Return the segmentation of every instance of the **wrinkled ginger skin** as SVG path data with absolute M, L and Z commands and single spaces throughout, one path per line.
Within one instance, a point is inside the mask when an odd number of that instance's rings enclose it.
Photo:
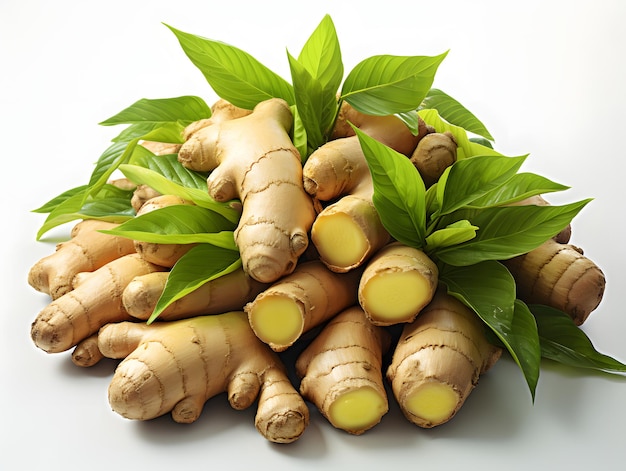
M 582 249 L 570 244 L 562 244 L 553 239 L 550 239 L 538 247 L 525 254 L 503 262 L 515 279 L 519 298 L 529 304 L 543 304 L 562 311 L 569 315 L 577 326 L 582 325 L 591 313 L 597 308 L 601 301 L 605 290 L 606 280 L 602 271 L 594 262 L 584 255 Z
M 358 292 L 359 303 L 364 310 L 368 319 L 375 325 L 386 326 L 407 322 L 412 322 L 419 313 L 432 299 L 437 288 L 439 272 L 436 264 L 421 250 L 407 246 L 399 242 L 394 242 L 384 247 L 373 256 L 364 269 L 359 285 Z
M 248 315 L 250 325 L 257 336 L 275 351 L 280 352 L 284 351 L 292 345 L 305 333 L 327 321 L 341 311 L 357 302 L 357 290 L 361 272 L 357 269 L 345 274 L 330 271 L 320 260 L 298 264 L 294 272 L 278 281 L 262 292 L 251 302 L 244 306 L 244 310 Z
M 244 270 L 257 281 L 271 283 L 294 270 L 299 256 L 306 250 L 309 243 L 308 234 L 316 214 L 311 197 L 304 191 L 301 159 L 289 136 L 293 118 L 288 104 L 283 100 L 275 98 L 259 103 L 249 115 L 204 126 L 192 133 L 179 152 L 179 160 L 184 166 L 196 170 L 211 172 L 207 180 L 210 196 L 221 203 L 239 198 L 242 204 L 242 214 L 234 235 L 240 251 Z
M 353 306 L 334 316 L 316 337 L 297 358 L 295 366 L 297 375 L 301 378 L 300 391 L 304 398 L 315 404 L 322 414 L 334 427 L 355 435 L 359 435 L 377 425 L 388 411 L 388 401 L 384 383 L 384 376 L 382 371 L 384 354 L 390 346 L 391 336 L 387 331 L 370 323 L 359 306 Z
M 373 184 L 368 165 L 358 139 L 348 121 L 373 138 L 407 156 L 411 154 L 420 140 L 428 132 L 423 125 L 420 129 L 423 134 L 414 136 L 403 122 L 395 116 L 369 116 L 358 112 L 344 102 L 335 127 L 334 139 L 321 146 L 310 155 L 303 167 L 304 186 L 307 192 L 317 200 L 328 203 L 314 221 L 311 232 L 311 239 L 322 259 L 330 269 L 339 272 L 346 272 L 361 265 L 390 240 L 390 236 L 383 226 L 372 201 Z
M 227 391 L 228 401 L 234 409 L 241 410 L 249 407 L 259 398 L 255 422 L 258 431 L 268 440 L 278 443 L 289 443 L 298 439 L 308 426 L 309 412 L 305 402 L 289 380 L 285 369 L 277 355 L 255 337 L 243 312 L 234 311 L 212 316 L 198 316 L 191 319 L 151 324 L 124 322 L 104 326 L 99 333 L 99 348 L 105 357 L 123 359 L 117 367 L 108 390 L 109 399 L 112 409 L 127 419 L 148 420 L 170 413 L 174 421 L 181 423 L 191 423 L 198 419 L 206 400 Z
M 234 271 L 207 282 L 181 298 L 173 302 L 160 313 L 159 319 L 165 321 L 178 320 L 201 315 L 216 314 L 234 310 L 239 310 L 270 285 L 258 282 L 247 275 L 242 268 Z M 165 287 L 170 272 L 154 272 L 134 278 L 126 287 L 123 294 L 123 304 L 129 315 L 141 320 L 149 320 Z
M 455 163 L 457 159 L 457 143 L 452 133 L 447 131 L 442 133 L 430 133 L 422 139 L 421 139 L 410 158 L 411 161 L 419 172 L 427 188 L 437 182 L 446 169 Z
M 431 302 L 413 322 L 405 325 L 394 351 L 392 360 L 387 371 L 387 377 L 391 385 L 393 393 L 403 413 L 408 420 L 420 427 L 429 428 L 446 423 L 456 414 L 478 382 L 480 376 L 491 368 L 501 355 L 501 349 L 490 344 L 486 338 L 483 324 L 473 311 L 440 289 Z
M 56 353 L 68 350 L 98 331 L 104 324 L 132 319 L 122 305 L 122 293 L 127 284 L 136 276 L 164 269 L 142 259 L 138 254 L 134 253 L 116 259 L 86 276 L 77 287 L 48 304 L 37 316 L 31 327 L 31 337 L 36 346 L 49 353 Z
M 192 243 L 188 244 L 168 244 L 148 242 L 135 239 L 134 243 L 136 252 L 145 260 L 151 263 L 168 268 L 173 267 L 176 262 L 190 250 L 197 245 Z M 175 195 L 158 195 L 146 201 L 137 212 L 137 217 L 165 207 L 177 205 L 193 205 L 193 202 Z
M 72 280 L 78 273 L 94 271 L 113 260 L 135 252 L 133 241 L 124 238 L 98 232 L 102 230 L 109 230 L 115 228 L 118 224 L 104 221 L 87 219 L 80 222 L 73 227 L 70 234 L 70 239 L 57 245 L 55 252 L 39 260 L 30 270 L 28 276 L 28 282 L 36 290 L 50 295 L 52 299 L 57 299 L 73 289 Z

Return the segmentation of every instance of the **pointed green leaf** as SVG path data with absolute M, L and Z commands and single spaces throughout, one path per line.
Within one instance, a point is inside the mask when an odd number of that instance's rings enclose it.
M 160 99 L 140 99 L 131 105 L 115 115 L 99 123 L 106 126 L 122 124 L 149 123 L 158 123 L 181 122 L 187 123 L 211 117 L 211 109 L 201 98 L 194 96 L 180 96 L 180 97 Z
M 147 323 L 152 323 L 170 304 L 195 290 L 207 282 L 234 271 L 241 267 L 241 260 L 238 252 L 206 244 L 200 244 L 187 252 L 174 266 L 169 273 L 164 290 L 156 305 L 155 309 Z
M 515 282 L 507 269 L 497 261 L 485 261 L 472 266 L 460 267 L 453 267 L 446 265 L 440 266 L 440 281 L 446 285 L 448 293 L 455 297 L 473 310 L 493 332 L 502 343 L 520 368 L 529 387 L 533 400 L 539 375 L 541 354 L 536 324 L 532 315 L 526 307 L 515 299 Z
M 456 245 L 466 242 L 476 237 L 477 226 L 472 225 L 468 220 L 462 220 L 451 224 L 444 228 L 436 231 L 426 237 L 426 252 L 430 253 L 434 250 L 444 247 Z
M 291 105 L 295 103 L 292 86 L 249 54 L 240 49 L 222 42 L 205 38 L 184 32 L 170 26 L 166 25 L 176 36 L 186 55 L 205 77 L 209 84 L 218 96 L 241 108 L 252 109 L 259 103 L 271 98 L 281 98 Z
M 358 129 L 354 127 L 369 167 L 374 187 L 373 202 L 383 225 L 394 238 L 409 246 L 421 249 L 424 245 L 426 217 L 425 210 L 425 187 L 420 175 L 408 158 L 372 138 Z
M 362 61 L 351 70 L 345 80 L 341 92 L 341 98 L 362 113 L 374 115 L 387 115 L 416 110 L 430 89 L 439 66 L 448 52 L 437 56 L 402 56 L 384 55 L 372 56 Z
M 173 183 L 189 188 L 195 188 L 207 192 L 207 175 L 202 173 L 191 170 L 183 166 L 178 160 L 176 155 L 166 155 L 158 156 L 151 154 L 139 157 L 134 159 L 134 164 L 141 167 L 151 170 L 163 176 Z
M 626 373 L 626 364 L 598 351 L 589 338 L 573 321 L 571 317 L 556 309 L 541 305 L 528 305 L 536 319 L 543 357 L 557 362 L 577 368 L 588 368 L 611 373 Z
M 483 137 L 493 142 L 493 138 L 483 123 L 472 113 L 459 102 L 441 90 L 432 87 L 418 109 L 436 109 L 441 117 L 451 124 L 458 126 L 472 133 Z

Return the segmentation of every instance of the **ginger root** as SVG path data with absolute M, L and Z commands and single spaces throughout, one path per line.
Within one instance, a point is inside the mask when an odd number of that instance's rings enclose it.
M 250 325 L 257 336 L 275 351 L 284 351 L 296 342 L 302 334 L 320 325 L 341 311 L 357 302 L 357 293 L 360 271 L 356 270 L 349 273 L 337 273 L 328 269 L 320 260 L 298 264 L 294 272 L 273 284 L 243 308 L 248 315 Z
M 119 224 L 97 220 L 83 220 L 73 227 L 70 234 L 70 239 L 57 245 L 55 252 L 41 259 L 33 265 L 28 274 L 28 283 L 36 290 L 50 295 L 52 299 L 56 299 L 72 290 L 74 277 L 80 272 L 91 272 L 120 257 L 135 252 L 133 241 L 120 237 L 104 234 L 98 231 L 112 229 Z
M 31 327 L 31 337 L 36 346 L 49 353 L 55 353 L 65 351 L 75 346 L 81 341 L 94 334 L 107 323 L 132 319 L 123 307 L 122 300 L 123 289 L 136 276 L 164 269 L 142 259 L 138 254 L 133 253 L 113 260 L 82 279 L 80 283 L 73 290 L 54 300 L 39 312 Z
M 437 288 L 438 278 L 438 267 L 423 251 L 405 245 L 399 242 L 393 242 L 380 250 L 370 259 L 363 272 L 360 282 L 358 292 L 359 303 L 364 310 L 367 317 L 373 324 L 384 326 L 413 321 L 418 314 L 431 300 Z
M 479 376 L 491 368 L 501 355 L 501 349 L 489 343 L 486 337 L 483 324 L 473 311 L 457 300 L 439 289 L 431 302 L 417 317 L 413 322 L 405 325 L 394 351 L 392 360 L 387 371 L 387 377 L 391 384 L 394 396 L 406 418 L 411 422 L 423 428 L 430 428 L 447 422 L 456 414 L 478 382 Z
M 388 411 L 388 403 L 382 370 L 383 356 L 390 345 L 391 335 L 385 330 L 370 323 L 359 306 L 352 306 L 335 316 L 297 358 L 295 366 L 297 374 L 301 378 L 300 391 L 304 398 L 309 400 L 314 404 L 333 426 L 352 434 L 359 435 L 377 425 Z
M 234 235 L 240 252 L 244 269 L 250 276 L 259 281 L 271 283 L 294 270 L 299 256 L 305 251 L 309 243 L 308 233 L 315 217 L 315 211 L 311 197 L 304 191 L 301 159 L 289 136 L 293 118 L 287 102 L 280 99 L 271 99 L 258 104 L 250 114 L 234 119 L 215 122 L 209 119 L 206 126 L 194 125 L 193 130 L 179 152 L 179 161 L 185 166 L 195 170 L 211 172 L 208 178 L 209 195 L 218 201 L 227 201 L 238 198 L 242 204 L 242 214 Z
M 233 311 L 227 313 L 169 322 L 158 322 L 150 325 L 128 322 L 110 324 L 102 328 L 98 336 L 99 349 L 105 357 L 123 359 L 117 368 L 107 391 L 112 409 L 127 419 L 148 420 L 171 412 L 173 420 L 180 423 L 191 423 L 198 419 L 207 400 L 223 392 L 227 392 L 229 404 L 236 410 L 248 408 L 258 399 L 255 427 L 267 440 L 279 443 L 289 443 L 298 439 L 307 427 L 309 419 L 309 411 L 302 397 L 290 382 L 284 366 L 278 356 L 254 335 L 243 312 Z
M 503 262 L 509 270 L 516 282 L 519 298 L 529 304 L 543 304 L 562 311 L 569 315 L 576 325 L 582 325 L 591 313 L 597 308 L 601 301 L 605 290 L 606 280 L 602 271 L 594 262 L 584 255 L 582 249 L 570 244 L 562 244 L 553 239 L 549 239 L 539 247 L 527 253 Z
M 442 133 L 433 132 L 421 139 L 411 156 L 410 159 L 419 172 L 427 188 L 437 182 L 445 170 L 457 161 L 457 144 L 453 134 L 447 131 Z

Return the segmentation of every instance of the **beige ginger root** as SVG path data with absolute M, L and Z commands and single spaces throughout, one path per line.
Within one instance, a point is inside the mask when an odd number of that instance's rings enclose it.
M 315 218 L 315 211 L 311 197 L 304 191 L 301 159 L 289 136 L 293 118 L 288 104 L 282 99 L 271 99 L 258 104 L 250 115 L 195 128 L 179 151 L 179 159 L 184 166 L 195 170 L 211 172 L 208 179 L 209 195 L 218 201 L 227 201 L 239 198 L 242 204 L 242 214 L 235 232 L 235 240 L 239 248 L 244 269 L 250 276 L 259 281 L 271 283 L 294 270 L 299 256 L 305 251 L 309 243 L 308 233 Z
M 148 325 L 141 323 L 124 322 L 103 326 L 98 337 L 100 351 L 108 358 L 124 358 L 117 367 L 108 390 L 109 399 L 112 409 L 127 419 L 148 420 L 171 412 L 173 420 L 180 423 L 191 423 L 198 419 L 207 400 L 223 392 L 227 392 L 229 402 L 234 409 L 241 410 L 249 407 L 259 398 L 255 422 L 257 430 L 270 441 L 280 443 L 293 442 L 301 436 L 308 424 L 309 412 L 305 402 L 288 378 L 285 368 L 278 356 L 254 335 L 243 312 L 235 311 L 211 316 L 202 316 L 171 322 L 159 322 Z
M 591 313 L 597 308 L 601 301 L 605 290 L 606 280 L 602 270 L 590 259 L 584 255 L 582 249 L 570 244 L 562 244 L 553 239 L 550 239 L 539 247 L 525 254 L 503 262 L 509 270 L 516 281 L 518 297 L 529 304 L 543 304 L 565 312 L 572 318 L 576 325 L 582 325 Z
M 284 351 L 292 345 L 306 332 L 320 325 L 344 309 L 356 303 L 360 270 L 354 270 L 348 273 L 337 273 L 328 269 L 320 260 L 299 264 L 293 273 L 274 283 L 244 307 L 244 311 L 248 314 L 250 325 L 257 336 L 275 351 Z
M 501 349 L 490 344 L 486 338 L 483 324 L 473 311 L 457 300 L 440 289 L 431 302 L 412 323 L 406 324 L 394 351 L 387 373 L 395 397 L 403 413 L 409 421 L 421 427 L 428 428 L 443 424 L 451 419 L 461 407 L 479 380 L 479 376 L 492 367 L 501 355 Z
M 388 400 L 384 384 L 383 365 L 383 356 L 390 345 L 391 335 L 381 327 L 374 326 L 367 320 L 360 306 L 353 306 L 343 311 L 330 320 L 316 337 L 296 359 L 296 374 L 301 378 L 300 391 L 304 398 L 311 401 L 334 427 L 356 435 L 361 434 L 378 424 L 388 411 Z
M 39 260 L 30 270 L 28 276 L 28 283 L 38 291 L 48 294 L 55 300 L 73 289 L 73 279 L 78 273 L 93 271 L 122 256 L 136 252 L 132 241 L 124 238 L 101 233 L 100 230 L 107 230 L 115 228 L 119 224 L 96 220 L 83 220 L 73 227 L 70 234 L 70 239 L 57 245 L 55 252 Z
M 164 269 L 142 259 L 138 254 L 134 253 L 113 260 L 82 279 L 80 283 L 72 290 L 48 304 L 37 316 L 31 327 L 31 336 L 36 346 L 49 353 L 55 353 L 68 350 L 95 333 L 106 323 L 132 319 L 124 309 L 122 303 L 122 294 L 126 285 L 136 276 Z
M 241 268 L 232 272 L 207 282 L 195 290 L 175 301 L 163 310 L 159 316 L 160 320 L 167 321 L 183 319 L 201 315 L 216 314 L 234 310 L 241 310 L 246 303 L 250 302 L 270 285 L 258 282 L 250 277 Z M 170 272 L 155 272 L 136 277 L 124 289 L 122 301 L 127 312 L 136 319 L 148 320 L 154 311 L 158 300 L 163 292 Z
M 360 282 L 358 292 L 359 303 L 364 310 L 368 319 L 374 324 L 384 326 L 413 321 L 420 312 L 431 300 L 437 288 L 438 280 L 438 267 L 422 250 L 407 246 L 399 242 L 394 242 L 380 249 L 368 262 L 363 272 Z
M 319 201 L 329 202 L 316 218 L 311 229 L 311 239 L 318 251 L 321 259 L 331 269 L 338 272 L 345 272 L 362 265 L 368 258 L 390 240 L 390 236 L 383 226 L 372 202 L 373 185 L 368 166 L 358 139 L 348 122 L 353 124 L 368 135 L 403 154 L 410 155 L 421 138 L 429 132 L 422 121 L 419 135 L 415 136 L 400 119 L 394 116 L 369 116 L 358 112 L 344 102 L 335 129 L 335 139 L 324 144 L 310 155 L 303 168 L 304 186 L 307 192 Z
M 453 134 L 447 131 L 442 133 L 433 132 L 421 139 L 411 156 L 410 159 L 419 172 L 427 188 L 437 182 L 445 170 L 456 162 L 457 158 L 457 144 Z

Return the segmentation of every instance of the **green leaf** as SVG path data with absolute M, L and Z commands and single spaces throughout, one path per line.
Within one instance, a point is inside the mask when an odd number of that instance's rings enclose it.
M 353 127 L 359 140 L 370 170 L 374 187 L 373 202 L 383 225 L 394 238 L 409 246 L 421 249 L 424 245 L 426 217 L 425 206 L 425 187 L 420 175 L 408 158 L 370 137 L 357 128 Z
M 140 99 L 131 105 L 115 115 L 101 122 L 101 125 L 108 126 L 122 124 L 149 123 L 166 123 L 177 122 L 190 123 L 202 119 L 211 117 L 211 109 L 201 98 L 194 96 L 180 96 L 180 97 L 160 99 Z
M 477 226 L 472 225 L 468 220 L 462 220 L 451 224 L 444 228 L 436 231 L 426 237 L 426 251 L 430 253 L 434 250 L 444 247 L 457 245 L 470 240 L 476 237 Z
M 249 54 L 236 47 L 224 43 L 183 32 L 170 26 L 166 25 L 176 36 L 184 52 L 205 77 L 209 84 L 218 96 L 241 108 L 248 109 L 253 109 L 258 103 L 274 97 L 284 99 L 290 105 L 294 104 L 293 87 L 277 74 L 273 72 Z
M 155 309 L 147 323 L 152 323 L 170 304 L 192 292 L 207 282 L 234 271 L 241 267 L 241 260 L 238 252 L 206 244 L 200 244 L 187 252 L 174 266 L 169 273 L 164 290 L 156 305 Z
M 168 178 L 153 170 L 135 165 L 124 164 L 119 167 L 120 171 L 130 180 L 136 184 L 144 184 L 152 188 L 162 194 L 174 195 L 193 202 L 198 206 L 209 209 L 221 215 L 235 224 L 239 219 L 240 213 L 232 203 L 224 203 L 218 202 L 211 198 L 206 191 L 195 188 L 190 188 L 169 180 Z
M 78 194 L 83 195 L 87 189 L 87 185 L 80 185 L 82 186 L 75 187 L 65 191 L 53 198 L 48 201 L 41 206 L 31 211 L 33 212 L 47 214 L 53 211 L 56 207 L 60 205 L 67 200 L 70 199 Z
M 183 166 L 178 160 L 175 154 L 158 156 L 152 154 L 143 156 L 134 159 L 134 164 L 141 167 L 151 170 L 163 176 L 170 181 L 176 184 L 189 188 L 195 188 L 207 192 L 207 175 L 202 173 L 191 170 Z
M 453 125 L 442 119 L 437 110 L 433 109 L 420 109 L 417 114 L 428 124 L 433 127 L 436 131 L 441 133 L 448 132 L 452 133 L 458 146 L 457 151 L 457 160 L 461 160 L 478 155 L 502 155 L 490 146 L 482 145 L 469 138 L 465 129 L 459 126 Z
M 384 55 L 372 56 L 362 61 L 351 70 L 345 80 L 341 92 L 341 99 L 346 101 L 354 108 L 363 113 L 373 115 L 388 115 L 416 110 L 431 88 L 437 70 L 447 53 L 436 56 L 402 56 Z
M 474 208 L 484 208 L 501 205 L 507 205 L 519 202 L 530 197 L 569 189 L 569 187 L 554 182 L 542 176 L 532 173 L 518 173 L 512 177 L 503 184 L 484 194 L 483 196 L 473 200 L 468 206 Z
M 473 114 L 459 102 L 441 90 L 432 87 L 418 109 L 436 109 L 441 117 L 450 123 L 463 128 L 468 131 L 491 141 L 495 140 L 482 122 Z
M 626 364 L 619 361 L 605 354 L 598 352 L 589 338 L 573 321 L 570 316 L 554 308 L 542 305 L 528 305 L 537 322 L 543 357 L 576 368 L 587 368 L 612 373 L 626 373 Z
M 163 207 L 138 216 L 125 222 L 113 229 L 102 232 L 131 239 L 153 243 L 164 244 L 208 243 L 231 250 L 237 250 L 233 236 L 234 224 L 217 213 L 198 206 L 182 204 Z
M 525 305 L 515 299 L 515 281 L 507 269 L 497 261 L 486 261 L 471 266 L 461 267 L 454 267 L 447 265 L 440 266 L 439 280 L 446 285 L 448 293 L 458 299 L 473 310 L 493 332 L 503 344 L 521 370 L 529 387 L 533 400 L 539 376 L 541 355 L 537 327 L 532 315 Z
M 437 187 L 437 196 L 439 203 L 441 215 L 448 214 L 469 204 L 473 201 L 500 186 L 514 176 L 525 160 L 527 156 L 513 157 L 487 155 L 477 156 L 459 161 L 446 169 L 440 178 Z
M 457 266 L 470 265 L 486 260 L 505 260 L 528 252 L 534 249 L 566 227 L 591 199 L 581 201 L 560 206 L 535 206 L 537 205 L 496 207 L 478 211 L 474 215 L 461 211 L 459 218 L 468 219 L 475 225 L 480 227 L 475 238 L 465 243 L 454 246 L 443 248 L 434 252 L 434 256 L 448 264 Z

